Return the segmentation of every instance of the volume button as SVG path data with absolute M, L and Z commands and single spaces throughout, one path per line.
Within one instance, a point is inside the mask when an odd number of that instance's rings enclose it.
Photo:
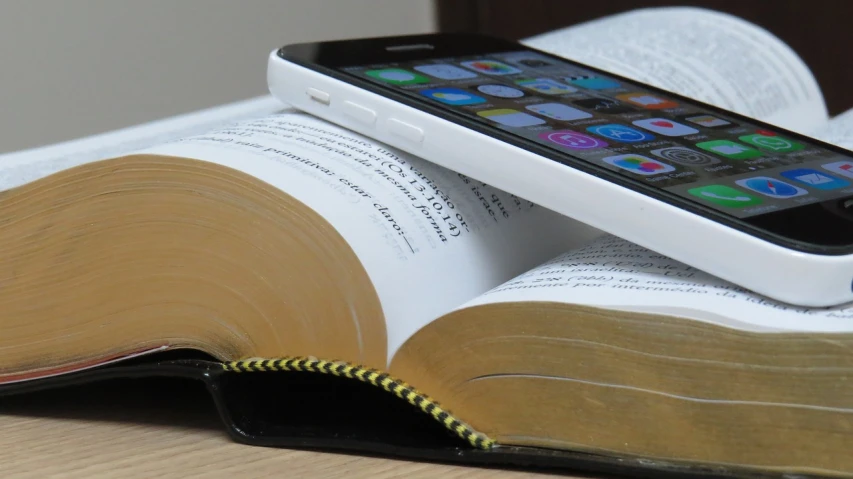
M 424 131 L 420 128 L 401 121 L 391 117 L 387 122 L 388 131 L 393 135 L 398 136 L 415 143 L 421 143 L 424 138 Z
M 305 93 L 313 100 L 319 103 L 326 105 L 330 105 L 330 94 L 326 92 L 319 90 L 315 88 L 308 88 Z
M 377 116 L 375 111 L 350 101 L 343 101 L 342 108 L 344 114 L 357 121 L 372 126 L 375 122 Z

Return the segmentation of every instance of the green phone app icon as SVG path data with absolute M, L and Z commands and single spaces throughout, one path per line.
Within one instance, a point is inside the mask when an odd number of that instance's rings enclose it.
M 708 185 L 687 190 L 690 194 L 716 204 L 728 207 L 743 207 L 761 204 L 762 200 L 756 197 L 730 187 L 722 185 Z
M 737 160 L 754 158 L 762 155 L 759 151 L 751 147 L 727 140 L 715 140 L 697 143 L 696 146 L 702 149 L 730 159 L 737 159 Z
M 370 70 L 365 72 L 368 76 L 393 84 L 398 85 L 421 84 L 431 82 L 428 77 L 407 70 L 396 68 L 389 68 L 387 69 Z
M 758 133 L 739 137 L 741 141 L 758 147 L 765 150 L 782 153 L 797 151 L 804 148 L 803 144 L 778 136 L 773 133 L 765 134 Z

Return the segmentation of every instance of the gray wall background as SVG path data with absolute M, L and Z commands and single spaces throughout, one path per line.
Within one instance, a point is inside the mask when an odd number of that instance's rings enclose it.
M 265 70 L 269 51 L 286 43 L 340 38 L 428 32 L 436 29 L 433 0 L 0 0 L 0 152 L 44 145 L 266 93 Z

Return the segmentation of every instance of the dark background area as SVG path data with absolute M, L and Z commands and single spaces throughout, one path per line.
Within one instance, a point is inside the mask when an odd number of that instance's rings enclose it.
M 659 6 L 699 6 L 725 12 L 741 17 L 770 31 L 794 49 L 810 68 L 819 83 L 831 115 L 836 115 L 853 107 L 853 0 L 714 0 L 677 2 L 660 0 L 609 0 L 587 1 L 545 0 L 437 0 L 439 29 L 444 32 L 476 32 L 499 36 L 516 40 L 548 31 L 636 8 Z

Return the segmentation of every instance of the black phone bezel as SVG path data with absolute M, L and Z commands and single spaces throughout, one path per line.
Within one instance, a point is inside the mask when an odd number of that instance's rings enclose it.
M 687 104 L 775 131 L 785 136 L 823 148 L 853 160 L 853 153 L 836 146 L 772 125 L 609 72 L 512 41 L 479 34 L 442 33 L 369 38 L 288 45 L 279 49 L 277 55 L 283 59 L 396 101 L 535 153 L 551 160 L 601 178 L 780 246 L 807 253 L 833 256 L 853 253 L 853 208 L 845 209 L 842 205 L 850 202 L 853 196 L 795 207 L 745 218 L 739 218 L 617 173 L 566 152 L 556 150 L 468 117 L 447 107 L 343 71 L 343 67 L 362 66 L 526 50 L 612 77 Z M 420 47 L 388 50 L 388 46 L 415 45 Z

